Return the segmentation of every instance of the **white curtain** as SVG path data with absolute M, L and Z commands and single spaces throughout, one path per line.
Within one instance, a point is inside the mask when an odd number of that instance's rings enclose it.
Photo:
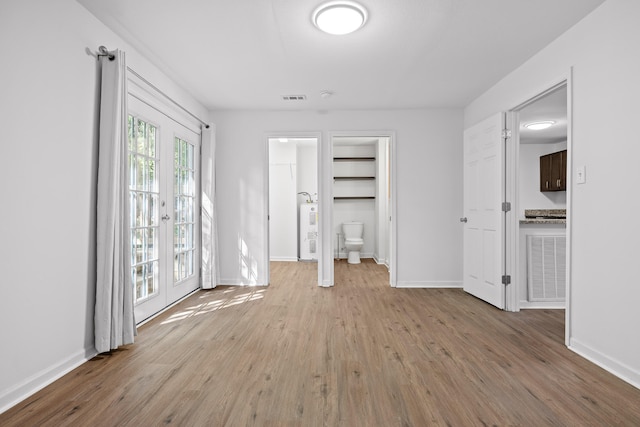
M 116 49 L 113 53 L 113 60 L 106 56 L 99 56 L 102 79 L 101 85 L 97 204 L 97 270 L 96 299 L 94 323 L 95 331 L 95 346 L 98 353 L 107 352 L 120 346 L 133 343 L 136 332 L 133 304 L 133 290 L 131 280 L 131 266 L 129 220 L 129 191 L 127 177 L 128 162 L 127 115 L 127 83 L 125 53 Z
M 201 289 L 210 289 L 215 287 L 217 282 L 217 260 L 218 249 L 217 245 L 215 187 L 215 130 L 213 124 L 208 128 L 202 128 L 202 135 L 201 170 L 201 184 L 202 224 L 201 228 L 202 232 L 201 240 L 202 266 L 202 278 Z

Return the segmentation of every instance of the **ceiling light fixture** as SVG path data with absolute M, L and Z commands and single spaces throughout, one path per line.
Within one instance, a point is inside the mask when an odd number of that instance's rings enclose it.
M 528 129 L 533 130 L 542 130 L 548 128 L 554 124 L 555 124 L 555 121 L 537 121 L 539 122 L 534 122 L 523 125 Z
M 323 4 L 316 9 L 313 14 L 313 22 L 316 27 L 327 33 L 335 35 L 343 35 L 351 33 L 362 27 L 365 23 L 367 19 L 367 11 L 360 5 L 351 1 L 332 1 Z

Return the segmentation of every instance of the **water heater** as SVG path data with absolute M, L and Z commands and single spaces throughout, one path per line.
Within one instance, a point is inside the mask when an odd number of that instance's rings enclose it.
M 304 203 L 300 205 L 299 222 L 299 260 L 318 260 L 317 249 L 318 227 L 318 210 L 317 203 Z

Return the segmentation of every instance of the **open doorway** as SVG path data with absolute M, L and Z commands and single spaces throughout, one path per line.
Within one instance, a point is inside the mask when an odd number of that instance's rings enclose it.
M 566 290 L 566 226 L 568 133 L 567 86 L 564 84 L 535 98 L 517 111 L 518 123 L 518 186 L 517 190 L 519 226 L 519 244 L 517 248 L 518 268 L 518 308 L 565 308 Z
M 334 261 L 334 283 L 340 284 L 341 280 L 335 263 L 354 265 L 362 263 L 373 263 L 386 267 L 391 273 L 392 265 L 392 234 L 391 149 L 391 135 L 377 135 L 372 136 L 345 136 L 335 135 L 331 137 L 332 159 L 332 241 Z
M 316 271 L 319 257 L 318 190 L 317 155 L 318 137 L 299 137 L 281 136 L 268 138 L 268 237 L 268 248 L 270 271 L 274 263 L 305 262 L 311 263 Z M 286 265 L 280 265 L 280 269 L 286 269 Z
M 569 317 L 570 257 L 570 240 L 567 235 L 571 216 L 567 214 L 570 203 L 571 180 L 570 165 L 571 156 L 569 95 L 567 81 L 563 81 L 511 110 L 512 128 L 514 132 L 512 160 L 513 185 L 512 192 L 514 219 L 511 236 L 513 276 L 509 310 L 514 311 L 525 309 L 551 309 L 564 310 L 565 325 Z

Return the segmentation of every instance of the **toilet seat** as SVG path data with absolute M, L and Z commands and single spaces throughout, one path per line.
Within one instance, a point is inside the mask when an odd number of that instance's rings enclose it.
M 362 238 L 349 238 L 345 239 L 345 244 L 363 244 L 364 242 Z

